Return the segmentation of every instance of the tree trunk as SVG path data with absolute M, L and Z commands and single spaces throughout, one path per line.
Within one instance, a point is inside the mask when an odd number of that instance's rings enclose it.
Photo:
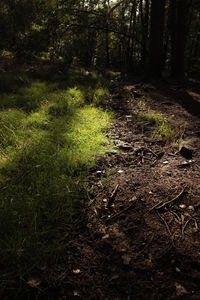
M 188 0 L 171 0 L 171 73 L 172 77 L 179 79 L 183 78 L 184 76 L 184 56 L 186 43 L 187 29 Z
M 150 75 L 157 77 L 161 76 L 162 69 L 163 49 L 163 39 L 164 27 L 165 5 L 165 0 L 151 0 L 151 17 L 150 38 L 150 43 L 149 64 L 149 68 L 148 70 Z

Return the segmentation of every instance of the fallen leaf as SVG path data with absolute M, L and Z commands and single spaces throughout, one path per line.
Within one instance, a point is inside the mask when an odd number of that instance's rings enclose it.
M 28 283 L 28 285 L 34 288 L 37 288 L 41 283 L 41 281 L 37 278 L 33 278 L 29 279 L 27 283 Z
M 110 237 L 109 234 L 107 234 L 103 236 L 102 239 L 108 239 Z
M 177 283 L 175 284 L 176 288 L 176 295 L 178 296 L 182 296 L 188 294 L 188 291 L 184 288 L 186 287 L 184 287 L 180 284 Z

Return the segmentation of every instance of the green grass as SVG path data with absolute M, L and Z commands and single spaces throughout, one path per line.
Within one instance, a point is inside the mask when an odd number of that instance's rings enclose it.
M 153 111 L 154 110 L 147 109 L 146 111 L 146 104 L 145 102 L 141 102 L 139 103 L 139 107 L 140 111 L 138 113 L 138 120 L 142 121 L 154 127 L 154 129 L 152 135 L 153 138 L 160 137 L 170 139 L 176 136 L 174 131 L 165 118 L 162 113 Z
M 27 300 L 30 290 L 27 281 L 35 274 L 36 270 L 47 270 L 50 266 L 52 271 L 45 275 L 49 286 L 53 286 L 62 271 L 57 271 L 57 261 L 61 259 L 63 249 L 69 238 L 77 234 L 87 224 L 87 216 L 85 212 L 85 206 L 87 199 L 84 189 L 84 182 L 87 171 L 95 162 L 96 158 L 112 148 L 105 135 L 105 130 L 109 125 L 112 115 L 87 102 L 98 102 L 97 99 L 102 97 L 104 88 L 93 86 L 94 96 L 90 101 L 86 98 L 88 86 L 64 88 L 57 84 L 35 81 L 28 86 L 21 88 L 15 93 L 1 95 L 0 128 L 0 218 L 1 229 L 0 295 L 5 295 L 10 299 L 23 297 Z

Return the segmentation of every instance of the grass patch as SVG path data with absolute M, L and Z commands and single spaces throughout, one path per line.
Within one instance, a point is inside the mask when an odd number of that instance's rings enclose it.
M 138 120 L 142 121 L 154 127 L 154 129 L 152 135 L 153 138 L 160 137 L 158 138 L 170 139 L 174 137 L 175 137 L 175 135 L 174 131 L 171 127 L 162 113 L 153 111 L 154 110 L 147 109 L 147 112 L 146 109 L 146 104 L 143 102 L 141 102 L 139 108 L 140 106 L 140 111 L 138 114 Z
M 53 276 L 45 275 L 49 285 L 53 286 L 62 271 L 56 268 L 57 261 L 61 259 L 63 246 L 68 238 L 76 235 L 80 228 L 84 229 L 87 219 L 84 209 L 87 198 L 84 191 L 84 178 L 87 171 L 95 162 L 96 158 L 112 148 L 103 132 L 109 125 L 112 115 L 92 105 L 88 105 L 83 89 L 77 87 L 62 89 L 57 85 L 37 81 L 26 87 L 20 88 L 18 93 L 5 95 L 7 102 L 0 114 L 0 192 L 1 256 L 0 293 L 8 297 L 28 297 L 30 291 L 27 282 L 31 276 L 35 275 L 36 270 L 47 270 L 50 265 Z M 95 91 L 97 98 L 102 96 L 99 86 Z

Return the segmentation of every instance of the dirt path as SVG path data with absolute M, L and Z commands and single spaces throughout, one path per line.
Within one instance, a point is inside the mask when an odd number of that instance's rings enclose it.
M 116 121 L 108 132 L 108 137 L 114 141 L 117 151 L 105 155 L 90 172 L 88 177 L 90 197 L 92 201 L 88 207 L 88 223 L 82 234 L 68 244 L 66 248 L 66 253 L 70 254 L 67 264 L 67 270 L 62 280 L 62 294 L 60 299 L 186 299 L 200 299 L 200 237 L 199 233 L 200 219 L 200 183 L 199 179 L 200 169 L 200 119 L 190 114 L 179 104 L 150 85 L 125 85 L 113 88 L 111 97 L 105 100 L 104 106 L 111 108 L 116 112 Z M 177 152 L 174 142 L 163 137 L 152 137 L 153 125 L 137 119 L 138 105 L 145 102 L 146 107 L 163 113 L 169 120 L 172 127 L 180 136 L 184 140 L 189 140 L 193 145 L 191 157 L 187 159 Z

